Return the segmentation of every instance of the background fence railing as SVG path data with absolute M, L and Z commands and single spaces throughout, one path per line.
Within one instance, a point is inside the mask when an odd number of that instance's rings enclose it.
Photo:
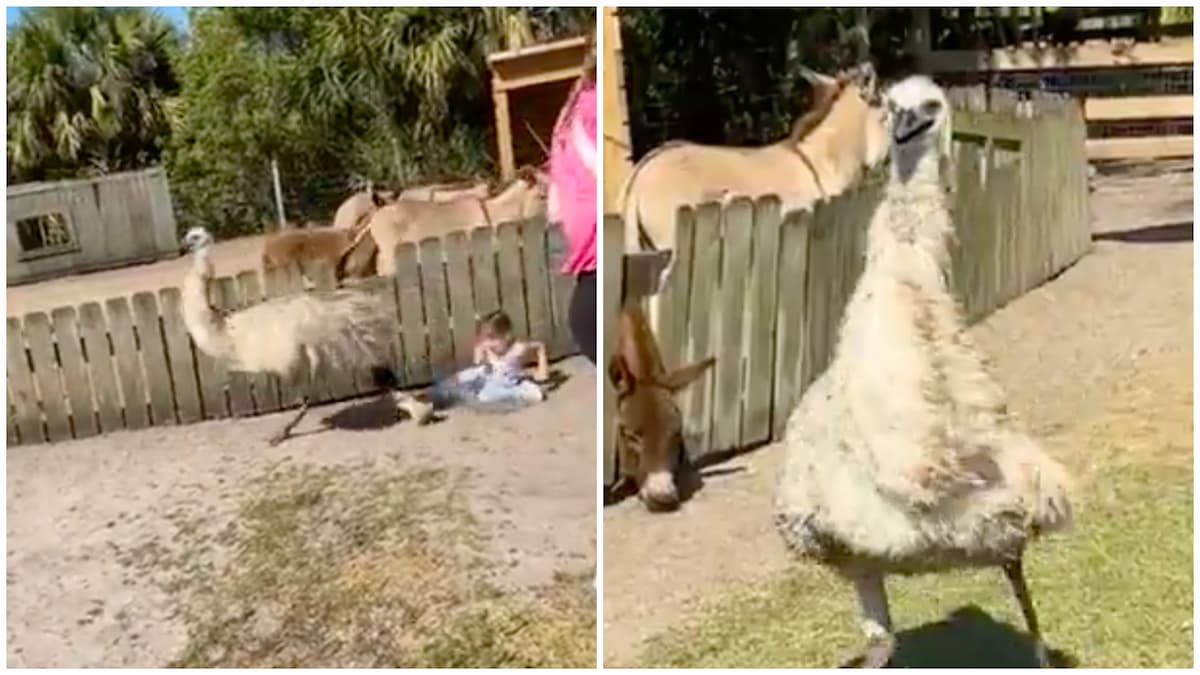
M 817 204 L 813 210 L 781 214 L 778 198 L 736 199 L 723 208 L 714 202 L 680 210 L 672 279 L 661 290 L 658 340 L 668 367 L 716 355 L 716 368 L 679 396 L 684 419 L 684 441 L 691 456 L 744 448 L 776 439 L 800 395 L 829 363 L 843 310 L 862 270 L 866 230 L 882 195 L 882 183 L 873 178 L 834 199 Z M 1085 254 L 1090 246 L 1084 123 L 1077 106 L 1062 96 L 1037 93 L 1022 102 L 1013 94 L 967 89 L 952 92 L 957 176 L 952 206 L 958 241 L 952 268 L 953 283 L 969 317 L 974 321 L 1050 278 Z M 613 326 L 621 301 L 642 294 L 629 283 L 638 276 L 627 272 L 643 254 L 623 255 L 623 221 L 614 215 L 604 223 L 606 326 Z M 614 433 L 606 433 L 605 481 L 615 477 Z M 611 385 L 605 385 L 605 430 L 613 429 L 615 410 Z M 605 335 L 606 359 L 612 354 L 612 335 Z
M 270 375 L 229 372 L 222 364 L 196 349 L 182 321 L 180 289 L 172 287 L 94 302 L 8 318 L 8 441 L 10 445 L 84 438 L 107 432 L 273 412 L 294 406 L 299 393 Z M 576 352 L 565 320 L 573 281 L 557 271 L 564 243 L 557 227 L 547 227 L 542 218 L 457 233 L 398 246 L 396 276 L 370 278 L 364 284 L 387 301 L 394 319 L 392 358 L 403 387 L 421 386 L 470 362 L 475 316 L 501 307 L 512 317 L 516 333 L 545 342 L 552 359 Z M 220 308 L 238 308 L 301 289 L 303 282 L 296 268 L 262 277 L 255 269 L 212 281 L 209 300 Z M 318 370 L 313 389 L 314 402 L 331 402 L 374 392 L 369 372 L 337 372 Z M 334 286 L 332 269 L 316 271 L 318 288 Z

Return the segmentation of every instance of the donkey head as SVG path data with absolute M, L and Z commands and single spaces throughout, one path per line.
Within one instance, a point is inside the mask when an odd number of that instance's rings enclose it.
M 617 391 L 618 435 L 617 446 L 622 478 L 633 481 L 644 504 L 651 510 L 669 510 L 678 506 L 679 498 L 675 480 L 681 454 L 682 417 L 673 396 L 693 382 L 716 362 L 713 357 L 667 372 L 664 367 L 646 318 L 639 307 L 626 307 L 619 316 L 616 353 L 609 364 L 609 375 Z

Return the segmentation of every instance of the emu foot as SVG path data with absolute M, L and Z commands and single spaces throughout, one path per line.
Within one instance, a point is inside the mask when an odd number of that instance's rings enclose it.
M 1050 658 L 1047 648 L 1043 642 L 1039 640 L 1035 645 L 1035 656 L 1037 660 L 1039 668 L 1051 668 L 1055 667 Z
M 883 668 L 890 660 L 894 652 L 895 644 L 895 638 L 889 634 L 884 634 L 872 638 L 862 659 L 860 667 L 874 669 Z
M 280 444 L 290 436 L 290 433 L 286 431 L 282 431 L 277 433 L 267 440 L 270 447 L 274 447 Z

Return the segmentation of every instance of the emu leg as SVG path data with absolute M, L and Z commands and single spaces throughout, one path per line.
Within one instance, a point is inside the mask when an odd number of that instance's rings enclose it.
M 895 644 L 883 575 L 876 572 L 855 574 L 853 581 L 859 601 L 862 614 L 862 629 L 868 641 L 861 668 L 883 668 L 893 655 Z
M 1045 668 L 1050 667 L 1047 649 L 1042 639 L 1036 614 L 1023 572 L 1023 559 L 1019 556 L 1015 561 L 1004 563 L 1003 568 L 1020 606 L 1029 631 L 1035 642 L 1036 656 L 1040 667 Z
M 278 433 L 269 439 L 269 446 L 275 446 L 287 439 L 306 413 L 309 403 L 309 397 L 307 394 L 302 397 L 301 406 L 296 416 L 289 421 Z

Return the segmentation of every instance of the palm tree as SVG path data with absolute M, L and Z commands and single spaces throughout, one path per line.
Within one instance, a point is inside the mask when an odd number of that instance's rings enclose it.
M 170 64 L 180 40 L 172 24 L 153 11 L 137 8 L 46 7 L 27 10 L 7 40 L 8 91 L 8 171 L 10 180 L 32 180 L 109 172 L 141 167 L 156 161 L 169 131 L 168 100 L 178 89 Z

